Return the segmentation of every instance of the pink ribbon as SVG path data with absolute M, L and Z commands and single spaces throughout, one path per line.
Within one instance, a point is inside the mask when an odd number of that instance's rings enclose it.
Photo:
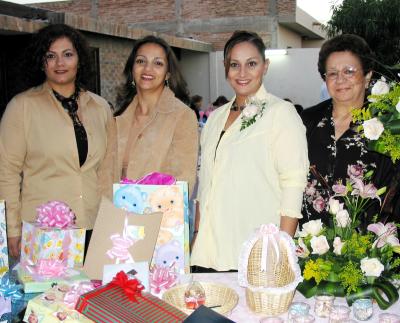
M 178 276 L 174 269 L 171 268 L 158 266 L 156 265 L 153 269 L 150 274 L 150 286 L 152 290 L 156 293 L 160 293 L 162 290 L 166 290 L 175 285 L 177 281 Z
M 71 286 L 70 290 L 64 295 L 64 301 L 65 305 L 71 309 L 74 309 L 77 302 L 80 296 L 81 295 L 86 293 L 94 289 L 95 288 L 93 284 L 91 283 L 85 282 L 81 282 L 83 283 L 76 283 L 72 285 Z
M 133 180 L 126 178 L 122 179 L 120 183 L 123 184 L 133 184 L 152 185 L 172 185 L 176 183 L 176 179 L 171 175 L 157 172 L 152 172 L 137 180 Z
M 46 259 L 40 259 L 35 266 L 31 261 L 27 261 L 21 264 L 22 267 L 27 270 L 30 274 L 42 276 L 47 277 L 58 277 L 65 276 L 67 267 L 65 262 L 60 260 Z
M 259 230 L 259 234 L 261 235 L 262 241 L 261 267 L 261 271 L 267 271 L 267 267 L 268 251 L 269 243 L 271 243 L 273 247 L 277 258 L 276 263 L 280 262 L 279 261 L 279 248 L 277 240 L 279 240 L 279 232 L 280 232 L 277 226 L 273 224 L 262 224 Z
M 125 261 L 130 259 L 131 257 L 129 250 L 130 247 L 133 246 L 134 242 L 133 240 L 127 237 L 124 237 L 118 234 L 113 234 L 115 235 L 110 236 L 110 238 L 113 244 L 112 248 L 106 252 L 109 258 L 113 259 L 115 258 L 120 261 Z
M 70 226 L 74 224 L 75 220 L 75 216 L 69 207 L 65 203 L 58 201 L 51 201 L 37 207 L 37 221 L 41 226 L 48 227 L 65 228 Z

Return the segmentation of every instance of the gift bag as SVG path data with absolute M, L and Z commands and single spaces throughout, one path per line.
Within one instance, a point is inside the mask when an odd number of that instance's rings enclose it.
M 83 256 L 85 240 L 85 229 L 79 228 L 74 225 L 75 221 L 74 215 L 67 205 L 62 202 L 54 201 L 42 205 L 37 208 L 37 222 L 23 222 L 21 244 L 21 263 L 36 264 L 40 259 L 57 260 L 64 261 L 68 267 L 81 267 L 83 262 Z
M 130 184 L 125 181 L 120 184 L 114 184 L 113 190 L 114 192 L 113 200 L 116 207 L 140 214 L 145 214 L 153 212 L 162 212 L 163 216 L 151 264 L 151 268 L 156 265 L 175 268 L 177 272 L 184 274 L 190 272 L 189 265 L 189 219 L 188 196 L 188 187 L 186 182 L 177 182 L 172 185 Z
M 0 200 L 0 278 L 9 270 L 8 255 L 7 236 L 6 229 L 5 204 L 4 200 Z
M 140 215 L 116 208 L 109 199 L 103 198 L 101 201 L 99 210 L 94 227 L 84 266 L 84 270 L 91 279 L 102 279 L 103 275 L 103 266 L 111 264 L 116 264 L 131 263 L 145 261 L 150 263 L 151 261 L 162 218 L 162 213 L 156 213 L 145 215 Z

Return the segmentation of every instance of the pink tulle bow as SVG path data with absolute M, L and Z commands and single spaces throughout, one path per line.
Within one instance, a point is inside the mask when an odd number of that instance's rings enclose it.
M 49 277 L 57 277 L 64 276 L 66 273 L 66 266 L 65 262 L 60 260 L 44 259 L 40 259 L 37 264 L 35 268 L 35 272 L 39 275 Z
M 171 175 L 157 172 L 152 172 L 137 180 L 133 180 L 126 178 L 122 179 L 119 184 L 133 184 L 152 185 L 172 185 L 176 183 L 176 179 Z
M 80 296 L 81 295 L 86 293 L 94 289 L 95 288 L 93 284 L 89 282 L 82 282 L 80 283 L 76 283 L 72 285 L 70 289 L 64 296 L 64 301 L 65 305 L 71 309 L 74 309 L 77 302 Z
M 176 284 L 178 275 L 177 275 L 176 271 L 172 268 L 165 267 L 155 266 L 151 272 L 150 275 L 150 286 L 152 290 L 156 293 L 160 293 L 162 290 L 166 290 L 170 288 Z
M 53 201 L 46 203 L 37 207 L 37 222 L 42 226 L 48 227 L 65 228 L 70 226 L 74 224 L 75 220 L 75 216 L 69 207 L 65 203 L 58 201 Z

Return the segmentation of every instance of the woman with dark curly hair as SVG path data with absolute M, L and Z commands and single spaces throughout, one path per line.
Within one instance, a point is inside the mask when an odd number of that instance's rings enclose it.
M 352 110 L 363 107 L 366 101 L 366 94 L 372 75 L 374 58 L 371 50 L 365 40 L 358 36 L 350 34 L 343 34 L 326 41 L 321 48 L 319 55 L 318 68 L 320 75 L 325 82 L 331 98 L 313 107 L 304 110 L 301 115 L 307 130 L 308 151 L 311 168 L 308 180 L 308 186 L 305 192 L 303 206 L 301 224 L 313 220 L 320 219 L 328 226 L 333 218 L 328 214 L 326 204 L 332 185 L 339 181 L 345 182 L 346 178 L 352 173 L 374 169 L 373 183 L 379 188 L 388 185 L 394 171 L 393 165 L 388 157 L 367 150 L 364 140 L 356 130 L 357 125 L 352 123 Z M 368 211 L 368 215 L 372 216 L 379 212 L 379 203 L 375 203 Z
M 106 101 L 97 95 L 86 90 L 90 68 L 88 51 L 85 39 L 78 31 L 66 25 L 56 24 L 43 28 L 33 35 L 32 43 L 26 52 L 25 73 L 25 80 L 29 89 L 17 95 L 9 102 L 0 125 L 0 196 L 7 201 L 7 224 L 10 256 L 18 257 L 20 250 L 22 220 L 33 221 L 36 215 L 36 207 L 50 200 L 59 200 L 68 204 L 75 214 L 77 225 L 88 230 L 92 229 L 97 212 L 102 187 L 98 176 L 107 165 L 112 153 L 106 156 L 108 132 L 111 134 L 112 114 Z
M 195 183 L 198 146 L 198 128 L 196 116 L 192 110 L 185 104 L 189 102 L 188 91 L 178 65 L 177 60 L 171 48 L 163 39 L 153 36 L 148 36 L 136 41 L 124 69 L 124 73 L 126 80 L 118 95 L 117 102 L 116 121 L 118 149 L 117 160 L 118 173 L 121 178 L 126 177 L 136 179 L 154 171 L 171 174 L 179 180 L 188 181 L 190 193 Z

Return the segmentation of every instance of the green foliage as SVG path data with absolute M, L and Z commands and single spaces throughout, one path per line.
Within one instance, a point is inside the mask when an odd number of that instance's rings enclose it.
M 360 259 L 364 258 L 367 253 L 368 250 L 372 248 L 372 243 L 373 235 L 369 233 L 365 235 L 361 235 L 354 231 L 350 238 L 343 247 L 342 252 L 344 254 L 348 256 L 349 258 Z
M 304 269 L 303 275 L 306 280 L 311 280 L 313 277 L 318 285 L 322 280 L 326 280 L 328 277 L 330 272 L 331 272 L 333 264 L 329 261 L 325 260 L 321 258 L 319 258 L 315 260 L 315 261 L 311 259 L 310 260 L 306 262 Z
M 346 290 L 348 296 L 352 291 L 355 292 L 357 291 L 357 288 L 361 283 L 363 279 L 363 274 L 360 268 L 354 263 L 350 261 L 343 267 L 343 268 L 339 274 L 339 277 L 341 281 L 341 284 Z
M 343 0 L 342 4 L 332 6 L 333 12 L 331 19 L 324 28 L 330 37 L 340 34 L 348 33 L 357 34 L 365 39 L 377 56 L 377 60 L 386 65 L 393 65 L 399 63 L 400 39 L 400 1 L 396 0 Z

